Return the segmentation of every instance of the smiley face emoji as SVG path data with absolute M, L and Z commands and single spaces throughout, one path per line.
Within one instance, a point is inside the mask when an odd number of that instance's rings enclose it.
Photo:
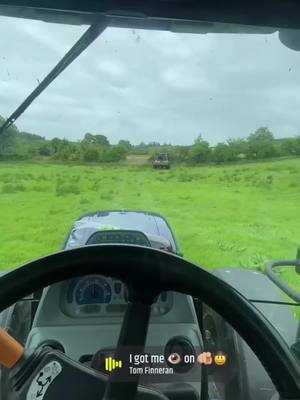
M 221 366 L 225 364 L 227 360 L 227 358 L 225 354 L 221 352 L 218 352 L 214 357 L 214 361 L 216 365 Z

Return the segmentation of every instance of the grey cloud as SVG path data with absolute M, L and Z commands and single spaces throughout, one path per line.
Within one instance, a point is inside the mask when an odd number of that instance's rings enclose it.
M 213 144 L 230 137 L 246 136 L 260 126 L 266 125 L 279 137 L 297 134 L 300 130 L 300 90 L 300 53 L 285 48 L 278 40 L 278 35 L 186 34 L 177 34 L 169 32 L 137 31 L 109 28 L 32 104 L 16 123 L 20 129 L 51 137 L 58 136 L 78 140 L 87 132 L 104 133 L 113 143 L 123 138 L 128 139 L 135 143 L 154 140 L 183 144 L 190 144 L 200 132 Z M 49 71 L 78 38 L 86 28 L 0 18 L 0 114 L 8 116 L 14 109 Z

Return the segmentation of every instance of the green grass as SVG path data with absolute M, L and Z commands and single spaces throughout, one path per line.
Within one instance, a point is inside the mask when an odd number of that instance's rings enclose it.
M 168 171 L 153 170 L 148 166 L 141 165 L 79 166 L 36 164 L 0 164 L 0 230 L 1 234 L 0 255 L 0 269 L 10 269 L 28 261 L 60 249 L 67 233 L 75 219 L 86 212 L 104 209 L 128 209 L 147 210 L 159 212 L 167 218 L 173 228 L 179 244 L 186 258 L 210 270 L 215 267 L 242 267 L 262 270 L 269 259 L 294 258 L 300 241 L 300 160 L 294 159 L 275 162 L 237 165 L 235 166 L 175 167 Z M 292 285 L 296 279 L 287 277 Z

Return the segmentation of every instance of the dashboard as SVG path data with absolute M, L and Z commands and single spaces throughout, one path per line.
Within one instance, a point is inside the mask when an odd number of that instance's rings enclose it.
M 62 310 L 66 315 L 74 318 L 108 316 L 116 316 L 124 313 L 126 308 L 128 297 L 127 287 L 120 281 L 114 278 L 104 277 L 100 275 L 89 275 L 72 279 L 65 282 L 65 286 L 61 293 L 60 305 Z M 152 307 L 152 315 L 162 315 L 168 312 L 172 308 L 173 302 L 173 294 L 170 292 L 162 292 L 158 297 Z

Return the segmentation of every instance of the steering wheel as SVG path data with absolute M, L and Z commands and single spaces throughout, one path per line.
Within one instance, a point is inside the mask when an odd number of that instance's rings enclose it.
M 82 275 L 99 274 L 113 277 L 121 280 L 128 285 L 128 302 L 117 346 L 117 351 L 125 346 L 144 346 L 146 338 L 152 304 L 156 296 L 162 291 L 176 291 L 199 298 L 221 315 L 225 320 L 229 322 L 253 350 L 269 374 L 282 399 L 300 400 L 300 366 L 290 351 L 286 343 L 275 329 L 251 303 L 236 290 L 215 276 L 180 257 L 152 248 L 129 245 L 92 245 L 56 253 L 29 263 L 3 276 L 0 280 L 0 312 L 25 296 L 41 288 L 63 280 Z M 105 387 L 104 399 L 116 400 L 123 399 L 133 400 L 138 392 L 138 381 L 126 382 L 115 381 L 113 372 L 109 377 Z M 102 398 L 98 394 L 96 397 L 88 396 L 91 400 Z M 66 379 L 65 386 L 73 384 Z M 79 366 L 84 374 L 84 366 Z

